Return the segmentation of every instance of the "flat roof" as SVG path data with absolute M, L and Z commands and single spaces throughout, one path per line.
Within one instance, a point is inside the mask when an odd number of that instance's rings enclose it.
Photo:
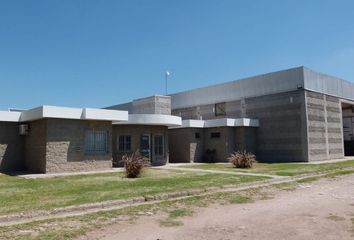
M 181 126 L 182 122 L 181 117 L 171 115 L 153 114 L 129 114 L 128 121 L 126 122 L 113 122 L 114 125 L 146 125 L 159 126 L 176 127 Z
M 128 112 L 126 111 L 113 110 L 90 108 L 74 108 L 66 107 L 50 106 L 44 105 L 39 107 L 19 112 L 4 111 L 0 111 L 0 121 L 15 122 L 21 122 L 32 121 L 47 118 L 72 119 L 83 120 L 122 121 L 128 121 Z
M 195 89 L 172 94 L 171 95 L 171 108 L 175 109 L 191 107 L 209 104 L 214 104 L 220 102 L 225 102 L 237 100 L 244 98 L 261 96 L 297 90 L 299 88 L 334 96 L 345 99 L 354 100 L 354 83 L 322 73 L 317 72 L 302 66 L 285 70 L 264 74 L 242 79 Z

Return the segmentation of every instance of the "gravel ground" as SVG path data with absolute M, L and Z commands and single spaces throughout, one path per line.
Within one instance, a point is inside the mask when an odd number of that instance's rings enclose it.
M 352 220 L 354 216 L 354 174 L 333 179 L 324 179 L 312 183 L 300 185 L 295 191 L 277 191 L 272 199 L 257 201 L 253 203 L 229 205 L 212 205 L 207 208 L 197 208 L 192 216 L 180 218 L 184 225 L 173 227 L 162 227 L 158 222 L 166 217 L 163 213 L 147 217 L 142 217 L 132 224 L 128 222 L 110 225 L 105 228 L 96 230 L 79 239 L 99 239 L 112 240 L 121 239 L 128 240 L 132 239 L 137 240 L 203 240 L 260 239 L 282 240 L 287 239 L 302 239 L 306 240 L 317 239 L 325 240 L 354 239 L 354 224 Z

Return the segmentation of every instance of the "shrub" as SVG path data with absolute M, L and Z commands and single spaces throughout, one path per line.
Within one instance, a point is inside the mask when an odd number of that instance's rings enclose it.
M 135 178 L 139 176 L 144 168 L 148 166 L 149 166 L 149 160 L 147 157 L 143 156 L 138 152 L 140 151 L 136 151 L 130 155 L 126 154 L 122 157 L 122 161 L 124 165 L 126 176 L 129 178 Z
M 256 161 L 256 157 L 254 154 L 250 153 L 245 150 L 241 151 L 238 151 L 233 153 L 228 157 L 228 161 L 233 164 L 236 168 L 251 168 Z

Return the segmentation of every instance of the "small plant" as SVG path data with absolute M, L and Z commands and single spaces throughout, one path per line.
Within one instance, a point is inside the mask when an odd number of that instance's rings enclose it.
M 149 160 L 147 157 L 143 156 L 138 152 L 140 151 L 136 151 L 130 155 L 129 154 L 125 154 L 122 158 L 122 162 L 123 162 L 127 178 L 135 178 L 139 176 L 144 168 L 148 166 L 149 166 Z
M 236 168 L 252 168 L 253 165 L 256 161 L 256 156 L 253 154 L 244 150 L 242 151 L 238 151 L 230 154 L 229 158 L 228 156 L 228 161 L 233 164 Z

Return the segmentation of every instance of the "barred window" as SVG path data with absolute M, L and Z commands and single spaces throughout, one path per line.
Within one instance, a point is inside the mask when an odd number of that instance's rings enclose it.
M 156 135 L 155 137 L 154 135 L 154 151 L 155 155 L 160 156 L 164 155 L 164 136 L 160 135 Z
M 108 153 L 108 132 L 106 131 L 97 131 L 89 130 L 85 132 L 85 153 L 88 155 L 93 155 L 104 154 Z
M 210 137 L 213 138 L 220 138 L 220 132 L 211 132 Z
M 122 152 L 126 152 L 131 151 L 131 136 L 127 135 L 122 135 L 118 137 L 118 151 Z
M 215 107 L 215 116 L 225 116 L 226 114 L 226 104 L 224 103 L 216 103 L 214 109 Z

